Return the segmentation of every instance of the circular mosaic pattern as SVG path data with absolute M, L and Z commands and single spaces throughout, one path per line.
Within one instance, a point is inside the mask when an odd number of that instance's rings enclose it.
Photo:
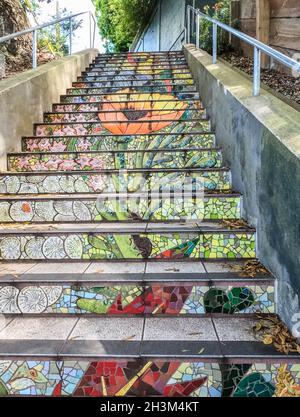
M 60 237 L 52 236 L 53 237 L 48 237 L 45 241 L 43 245 L 43 252 L 46 258 L 49 259 L 63 259 L 65 256 L 63 241 Z
M 26 287 L 21 290 L 18 297 L 18 305 L 22 313 L 29 313 L 38 314 L 44 312 L 47 307 L 48 302 L 47 297 L 44 291 L 39 287 L 31 286 L 33 287 Z

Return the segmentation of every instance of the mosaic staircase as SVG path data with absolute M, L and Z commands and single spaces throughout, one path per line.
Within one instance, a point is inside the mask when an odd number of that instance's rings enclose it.
M 44 114 L 44 123 L 35 124 L 33 136 L 22 138 L 22 152 L 8 155 L 8 171 L 0 173 L 0 254 L 1 260 L 0 315 L 0 395 L 85 396 L 283 396 L 299 391 L 300 363 L 298 354 L 285 355 L 256 339 L 251 329 L 257 321 L 256 313 L 272 315 L 276 312 L 275 280 L 270 273 L 257 271 L 249 275 L 244 263 L 256 258 L 255 230 L 240 221 L 242 217 L 242 195 L 232 190 L 230 170 L 222 162 L 222 150 L 218 147 L 183 54 L 183 52 L 99 55 L 53 108 L 53 112 Z

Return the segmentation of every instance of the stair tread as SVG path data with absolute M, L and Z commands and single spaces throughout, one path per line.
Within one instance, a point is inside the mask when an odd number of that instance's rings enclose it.
M 145 280 L 158 281 L 183 281 L 206 281 L 210 280 L 216 282 L 242 282 L 249 281 L 249 285 L 264 281 L 274 282 L 274 276 L 270 273 L 264 274 L 257 272 L 252 276 L 247 275 L 242 269 L 246 262 L 238 260 L 222 262 L 185 260 L 159 261 L 152 262 L 150 261 L 140 260 L 138 261 L 92 261 L 88 263 L 71 261 L 67 262 L 52 262 L 48 261 L 46 271 L 44 261 L 35 261 L 19 263 L 12 263 L 0 262 L 0 283 L 7 282 L 21 282 L 50 280 L 58 282 L 84 280 L 90 279 L 98 282 L 109 280 L 113 282 L 120 280 L 125 281 L 141 281 Z
M 167 132 L 169 133 L 163 132 L 152 133 L 142 134 L 133 134 L 129 136 L 131 136 L 135 137 L 154 136 L 183 136 L 181 137 L 190 136 L 196 136 L 200 134 L 203 135 L 214 135 L 214 133 L 213 132 L 201 131 L 193 131 L 189 132 L 182 132 L 178 133 L 174 132 Z M 29 136 L 23 136 L 22 139 L 38 139 L 42 140 L 43 139 L 58 138 L 62 138 L 67 139 L 71 137 L 69 136 L 54 135 L 48 136 L 36 136 L 33 135 Z M 100 134 L 102 135 L 92 135 L 93 139 L 94 138 L 111 137 L 125 137 L 129 135 Z M 76 137 L 81 138 L 87 138 L 91 136 L 91 135 L 82 135 L 74 134 L 76 135 L 72 135 L 72 138 Z
M 251 329 L 256 321 L 254 316 L 242 317 L 234 317 L 230 316 L 222 317 L 148 317 L 144 318 L 136 317 L 119 318 L 115 317 L 66 317 L 61 318 L 53 317 L 17 317 L 5 316 L 5 321 L 1 323 L 0 338 L 0 357 L 58 357 L 62 358 L 73 357 L 160 357 L 217 358 L 221 360 L 228 358 L 244 358 L 283 359 L 300 363 L 300 354 L 286 354 L 277 352 L 273 347 L 256 340 Z
M 110 192 L 109 195 L 104 195 L 92 193 L 84 193 L 86 194 L 76 193 L 75 195 L 71 194 L 40 194 L 36 195 L 28 194 L 14 194 L 6 195 L 0 194 L 0 201 L 28 200 L 65 200 L 63 199 L 72 200 L 97 200 L 100 198 L 106 199 L 125 198 L 125 197 L 130 198 L 149 197 L 149 194 L 146 192 L 136 192 L 132 194 L 124 193 L 116 193 Z M 208 193 L 204 191 L 204 198 L 231 198 L 241 197 L 241 194 L 237 192 L 225 193 L 220 192 L 218 193 Z M 155 192 L 151 193 L 151 198 L 162 198 L 160 194 Z M 172 193 L 172 196 L 178 197 L 182 196 L 182 192 L 179 191 Z M 194 195 L 191 193 L 185 192 L 185 196 Z
M 105 169 L 100 171 L 98 170 L 91 170 L 61 171 L 35 171 L 31 172 L 27 171 L 20 172 L 10 171 L 1 171 L 0 176 L 9 175 L 18 175 L 16 176 L 25 175 L 44 175 L 42 176 L 49 175 L 79 175 L 84 173 L 86 175 L 100 174 L 106 172 L 121 172 L 117 169 Z M 229 167 L 204 168 L 196 168 L 190 167 L 192 168 L 142 168 L 126 169 L 126 172 L 146 172 L 144 173 L 151 172 L 187 172 L 185 173 L 194 172 L 207 172 L 222 171 L 226 172 L 230 171 Z
M 115 150 L 97 150 L 75 151 L 45 151 L 33 152 L 27 151 L 15 152 L 7 153 L 8 157 L 13 156 L 26 156 L 30 155 L 57 154 L 61 155 L 78 154 L 105 154 L 109 153 L 111 154 L 126 153 L 130 154 L 131 153 L 160 153 L 193 152 L 193 151 L 202 152 L 200 151 L 206 152 L 221 151 L 221 147 L 200 148 L 192 147 L 187 149 L 183 148 L 159 149 L 160 148 L 152 149 L 137 149 Z
M 160 222 L 149 222 L 145 224 L 134 222 L 126 223 L 114 222 L 97 224 L 93 223 L 62 223 L 53 225 L 52 223 L 35 225 L 37 224 L 22 224 L 18 226 L 15 224 L 2 226 L 1 228 L 0 235 L 11 234 L 44 233 L 48 234 L 63 233 L 109 233 L 113 232 L 116 233 L 145 233 L 149 234 L 154 233 L 208 233 L 216 233 L 220 232 L 225 233 L 253 233 L 254 229 L 250 227 L 245 227 L 237 229 L 232 229 L 220 222 L 211 222 L 207 221 L 199 222 L 192 220 L 184 223 L 176 222 L 172 223 Z

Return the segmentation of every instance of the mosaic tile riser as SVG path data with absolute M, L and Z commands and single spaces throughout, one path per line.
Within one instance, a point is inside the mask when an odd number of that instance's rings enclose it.
M 76 285 L 42 285 L 38 286 L 24 285 L 20 288 L 12 285 L 0 286 L 0 314 L 40 314 L 44 313 L 67 314 L 85 314 L 90 313 L 103 315 L 168 314 L 166 315 L 218 313 L 228 314 L 241 313 L 274 313 L 274 287 L 266 285 L 250 285 L 246 287 L 218 286 L 220 287 L 186 285 L 168 285 L 150 284 L 138 285 L 119 285 L 103 287 L 96 286 L 92 287 Z
M 240 218 L 240 197 L 195 198 L 187 197 L 184 198 L 180 197 L 157 199 L 153 198 L 150 200 L 148 196 L 142 197 L 138 197 L 130 199 L 124 199 L 120 201 L 114 200 L 108 198 L 107 201 L 87 200 L 58 200 L 39 201 L 35 202 L 30 201 L 0 202 L 0 222 L 4 223 L 9 222 L 58 222 L 95 221 L 99 222 L 104 221 L 112 221 L 118 218 L 118 213 L 122 213 L 123 219 L 139 221 L 152 220 L 163 221 L 191 219 L 200 220 L 235 219 Z M 106 213 L 110 214 L 109 218 Z
M 23 259 L 42 260 L 59 260 L 63 259 L 78 260 L 107 259 L 181 259 L 185 258 L 204 259 L 246 259 L 255 257 L 255 233 L 236 232 L 226 233 L 221 232 L 214 234 L 209 232 L 201 234 L 194 233 L 144 234 L 104 234 L 77 232 L 77 234 L 66 234 L 62 233 L 54 236 L 40 234 L 36 236 L 31 234 L 11 236 L 0 236 L 0 255 L 2 260 L 19 260 Z
M 223 365 L 217 363 L 161 361 L 132 360 L 91 362 L 83 361 L 42 361 L 20 361 L 0 360 L 0 396 L 16 395 L 27 396 L 85 396 L 90 397 L 117 396 L 218 397 L 257 397 L 290 396 L 300 391 L 300 365 L 264 364 Z M 291 381 L 286 386 L 281 383 L 284 375 L 289 375 Z
M 91 193 L 95 192 L 102 193 L 113 193 L 117 192 L 121 193 L 148 192 L 154 192 L 162 187 L 167 190 L 181 191 L 183 184 L 192 181 L 199 185 L 201 189 L 212 190 L 230 190 L 231 178 L 229 171 L 212 171 L 195 172 L 187 173 L 178 171 L 174 172 L 149 172 L 145 173 L 133 172 L 124 173 L 121 171 L 114 175 L 103 173 L 89 173 L 88 171 L 79 174 L 69 173 L 65 175 L 59 175 L 55 174 L 49 175 L 46 173 L 38 175 L 0 175 L 0 193 L 7 194 L 43 194 L 56 193 L 60 194 L 77 193 Z

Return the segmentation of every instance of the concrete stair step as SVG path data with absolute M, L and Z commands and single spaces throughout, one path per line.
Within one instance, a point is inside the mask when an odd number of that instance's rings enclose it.
M 11 261 L 16 260 L 64 260 L 123 259 L 171 259 L 176 258 L 211 259 L 250 259 L 256 257 L 255 244 L 255 230 L 248 228 L 232 229 L 219 223 L 202 222 L 198 223 L 155 223 L 144 224 L 131 222 L 120 224 L 117 218 L 115 222 L 97 224 L 93 223 L 49 224 L 31 225 L 23 224 L 17 228 L 16 224 L 3 226 L 0 235 L 0 242 L 1 260 Z
M 71 151 L 80 152 L 86 150 L 93 151 L 108 150 L 106 151 L 119 149 L 126 150 L 131 150 L 143 148 L 151 150 L 156 149 L 182 149 L 205 148 L 211 148 L 215 147 L 215 135 L 211 133 L 165 133 L 158 133 L 143 135 L 131 135 L 129 142 L 128 135 L 114 135 L 88 136 L 84 137 L 78 136 L 67 137 L 63 136 L 47 137 L 39 137 L 31 136 L 22 138 L 22 151 L 25 152 L 53 152 Z
M 126 56 L 135 57 L 140 57 L 145 56 L 149 57 L 154 56 L 154 57 L 159 56 L 183 56 L 184 54 L 182 50 L 173 50 L 171 51 L 152 51 L 154 52 L 142 51 L 139 52 L 135 51 L 130 52 L 114 53 L 102 53 L 97 56 L 100 57 L 105 58 L 109 58 L 128 57 Z
M 143 317 L 124 318 L 110 317 L 72 317 L 41 317 L 37 318 L 25 317 L 7 318 L 2 324 L 0 349 L 2 374 L 0 378 L 2 390 L 8 396 L 20 395 L 49 396 L 163 396 L 187 396 L 208 397 L 233 396 L 272 397 L 282 391 L 278 385 L 283 373 L 290 376 L 292 383 L 299 386 L 300 380 L 299 376 L 300 358 L 298 354 L 283 354 L 255 339 L 252 330 L 256 322 L 255 317 L 228 317 L 224 318 L 174 317 Z M 29 375 L 36 375 L 29 387 L 17 383 L 20 378 L 25 378 Z
M 135 63 L 125 62 L 109 63 L 103 62 L 90 64 L 89 68 L 100 69 L 104 69 L 115 68 L 113 69 L 122 68 L 135 69 L 143 71 L 143 70 L 160 69 L 178 69 L 182 68 L 185 69 L 189 69 L 186 61 L 170 60 L 159 62 L 145 62 Z
M 181 315 L 230 314 L 275 313 L 275 294 L 274 279 L 271 274 L 256 274 L 251 277 L 244 272 L 233 272 L 245 264 L 239 261 L 220 264 L 209 262 L 209 270 L 215 269 L 219 272 L 207 272 L 205 266 L 206 262 L 152 262 L 136 261 L 134 262 L 93 262 L 89 264 L 56 262 L 51 264 L 42 262 L 34 264 L 1 264 L 0 309 L 1 314 L 51 315 L 55 314 L 122 315 L 149 315 L 166 316 Z M 12 302 L 6 302 L 9 295 Z
M 161 169 L 166 168 L 219 168 L 222 164 L 222 156 L 220 148 L 209 149 L 197 148 L 199 149 L 145 150 L 141 151 L 137 150 L 115 151 L 88 151 L 68 153 L 69 152 L 52 152 L 32 153 L 26 152 L 14 154 L 8 154 L 8 170 L 16 172 L 53 171 L 97 170 L 101 171 L 109 169 L 130 169 L 147 168 L 145 169 L 157 168 Z
M 73 82 L 72 85 L 73 88 L 111 88 L 109 89 L 116 88 L 120 89 L 125 88 L 132 88 L 144 86 L 145 87 L 151 87 L 162 86 L 165 88 L 167 88 L 180 85 L 181 87 L 190 86 L 194 86 L 194 81 L 192 78 L 188 79 L 184 79 L 180 78 L 181 79 L 147 80 L 132 80 L 114 81 L 112 80 L 104 83 L 100 81 L 81 81 Z
M 133 65 L 136 64 L 136 65 L 141 64 L 147 65 L 152 64 L 158 64 L 168 62 L 176 62 L 180 63 L 182 61 L 186 63 L 186 59 L 184 55 L 165 56 L 159 55 L 161 56 L 154 56 L 150 57 L 148 56 L 132 57 L 134 56 L 127 57 L 119 57 L 109 58 L 100 56 L 95 58 L 92 62 L 92 64 L 110 64 L 121 63 Z
M 113 83 L 114 86 L 120 84 L 123 86 L 123 82 L 142 82 L 144 83 L 152 81 L 159 82 L 169 81 L 172 82 L 178 82 L 182 81 L 186 82 L 193 81 L 192 75 L 189 73 L 174 73 L 170 72 L 169 74 L 143 75 L 123 76 L 111 76 L 105 77 L 100 71 L 98 75 L 94 73 L 84 72 L 83 71 L 82 75 L 77 78 L 77 82 L 97 82 L 105 84 L 106 83 Z
M 140 69 L 125 69 L 121 68 L 115 69 L 99 69 L 91 67 L 86 67 L 85 71 L 83 71 L 82 75 L 88 74 L 92 76 L 99 76 L 105 78 L 115 76 L 121 76 L 130 78 L 133 77 L 145 77 L 151 76 L 155 77 L 173 76 L 175 77 L 187 74 L 191 76 L 191 71 L 187 68 L 160 69 L 154 69 L 143 71 Z
M 166 85 L 159 85 L 161 84 L 153 85 L 135 85 L 132 87 L 119 87 L 121 86 L 112 87 L 85 88 L 76 87 L 78 88 L 68 88 L 66 94 L 69 95 L 88 95 L 90 94 L 97 95 L 101 93 L 109 94 L 112 93 L 120 93 L 120 90 L 125 89 L 125 88 L 133 92 L 146 93 L 155 93 L 157 92 L 167 94 L 185 93 L 192 92 L 196 93 L 197 91 L 195 85 L 180 83 L 182 84 Z
M 169 107 L 165 106 L 162 110 L 138 109 L 138 106 L 132 109 L 127 109 L 119 105 L 110 104 L 99 106 L 95 113 L 90 111 L 61 113 L 60 112 L 46 113 L 44 115 L 44 123 L 80 122 L 86 122 L 111 121 L 119 122 L 120 121 L 131 121 L 133 122 L 157 120 L 171 120 L 174 116 L 175 120 L 179 120 L 178 116 L 181 115 L 180 120 L 188 119 L 191 120 L 206 119 L 206 110 L 188 109 L 180 103 L 178 106 Z M 141 107 L 146 107 L 145 105 Z
M 5 194 L 48 194 L 91 193 L 96 192 L 99 194 L 106 192 L 126 192 L 130 193 L 139 191 L 148 192 L 159 189 L 162 187 L 177 191 L 181 191 L 184 184 L 195 184 L 195 189 L 202 189 L 212 191 L 226 191 L 231 189 L 231 174 L 229 168 L 201 169 L 194 168 L 184 169 L 154 169 L 126 170 L 126 173 L 119 170 L 109 170 L 99 173 L 98 171 L 40 172 L 23 172 L 22 174 L 14 172 L 4 172 L 0 173 L 0 193 Z M 114 179 L 118 179 L 117 184 Z M 119 188 L 116 188 L 116 183 Z
M 171 221 L 195 220 L 199 221 L 204 220 L 241 219 L 241 196 L 237 194 L 220 194 L 196 195 L 190 192 L 180 193 L 169 194 L 165 196 L 152 192 L 150 196 L 148 193 L 121 194 L 99 195 L 92 194 L 60 195 L 26 195 L 0 196 L 0 223 L 29 222 L 33 223 L 50 222 L 108 222 L 118 218 L 122 221 L 139 221 L 143 222 L 152 221 Z
M 117 123 L 114 121 L 91 122 L 55 123 L 40 123 L 34 124 L 34 134 L 37 136 L 82 136 L 108 134 L 121 135 L 144 134 L 152 133 L 158 131 L 166 133 L 204 132 L 210 133 L 211 131 L 210 120 L 199 118 L 201 119 L 183 120 L 165 120 L 155 119 L 140 121 L 118 121 Z
M 174 100 L 164 99 L 166 100 L 146 100 L 142 102 L 141 100 L 120 101 L 112 100 L 111 101 L 105 100 L 97 102 L 91 102 L 87 104 L 73 104 L 57 103 L 53 104 L 53 112 L 63 113 L 64 112 L 81 112 L 92 111 L 97 112 L 110 107 L 116 105 L 124 110 L 128 111 L 137 109 L 138 110 L 157 111 L 165 109 L 177 109 L 179 105 L 178 101 Z M 184 107 L 188 110 L 206 111 L 199 100 L 189 100 L 184 102 Z
M 166 101 L 166 94 L 159 92 L 135 92 L 129 89 L 125 89 L 118 92 L 107 93 L 89 94 L 81 94 L 61 95 L 61 103 L 78 103 L 101 102 L 118 102 L 120 103 L 134 101 L 139 101 L 143 102 L 148 101 Z M 199 94 L 198 92 L 182 91 L 173 90 L 172 94 L 168 94 L 168 101 L 178 101 L 178 99 L 186 101 L 200 100 Z
M 37 356 L 46 360 L 99 359 L 141 358 L 167 360 L 167 358 L 174 359 L 191 359 L 193 363 L 197 359 L 202 363 L 204 358 L 219 362 L 231 359 L 233 363 L 242 363 L 236 359 L 243 359 L 250 363 L 256 359 L 259 363 L 263 358 L 270 364 L 269 359 L 285 363 L 289 362 L 300 364 L 300 354 L 293 354 L 285 355 L 276 351 L 272 346 L 267 346 L 256 340 L 252 332 L 252 328 L 257 321 L 254 317 L 238 317 L 232 316 L 216 318 L 205 317 L 145 317 L 120 318 L 116 317 L 70 317 L 47 317 L 7 317 L 4 329 L 0 330 L 1 349 L 1 357 L 16 356 L 20 359 L 25 356 L 33 359 Z

